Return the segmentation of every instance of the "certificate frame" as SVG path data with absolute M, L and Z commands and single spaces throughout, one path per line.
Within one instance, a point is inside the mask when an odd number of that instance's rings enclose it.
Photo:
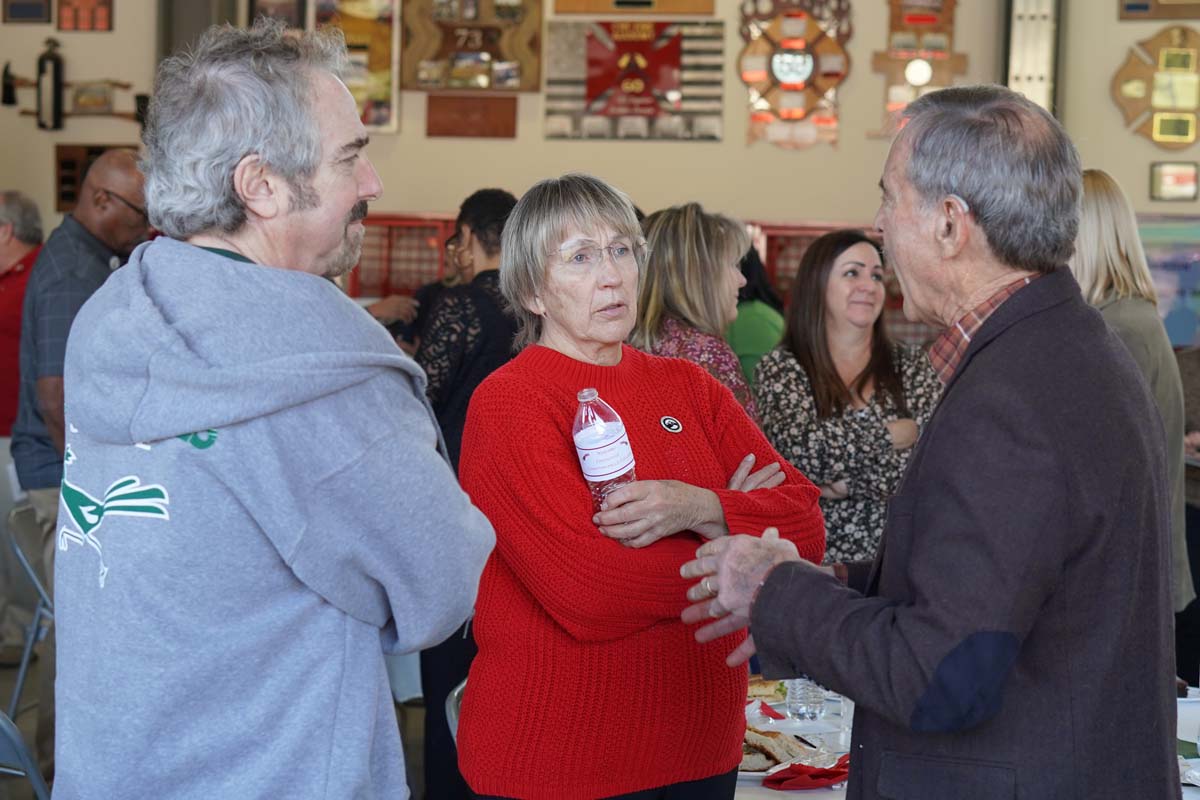
M 1151 162 L 1149 173 L 1150 181 L 1150 200 L 1162 202 L 1193 202 L 1200 198 L 1200 162 L 1182 161 Z

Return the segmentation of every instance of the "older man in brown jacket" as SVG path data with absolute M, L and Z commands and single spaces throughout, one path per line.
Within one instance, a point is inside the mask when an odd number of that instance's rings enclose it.
M 683 574 L 704 577 L 691 591 L 685 621 L 716 618 L 696 634 L 704 641 L 750 623 L 753 636 L 729 658 L 738 664 L 757 648 L 768 676 L 807 674 L 857 701 L 848 797 L 935 800 L 1178 798 L 1181 790 L 1175 765 L 1169 495 L 1162 427 L 1147 387 L 1126 349 L 1082 297 L 1066 267 L 1076 234 L 1081 171 L 1077 152 L 1053 116 L 1001 87 L 963 87 L 928 94 L 912 105 L 885 166 L 877 225 L 904 292 L 909 315 L 947 329 L 930 352 L 946 390 L 916 447 L 891 505 L 879 552 L 869 572 L 851 573 L 846 587 L 830 571 L 802 564 L 784 541 L 737 536 L 707 543 Z

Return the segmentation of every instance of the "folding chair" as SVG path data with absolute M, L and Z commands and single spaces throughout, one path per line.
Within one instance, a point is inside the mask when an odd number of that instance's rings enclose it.
M 445 705 L 446 716 L 447 722 L 451 732 L 452 738 L 456 743 L 457 739 L 457 732 L 461 705 L 467 682 L 465 679 L 464 681 L 454 688 L 447 697 Z
M 27 578 L 32 584 L 38 596 L 38 601 L 31 621 L 26 630 L 23 650 L 16 680 L 6 715 L 11 719 L 16 719 L 21 713 L 35 707 L 36 701 L 23 708 L 18 706 L 32 656 L 34 644 L 41 639 L 53 620 L 53 603 L 18 542 L 16 535 L 11 535 L 9 539 L 11 548 Z M 20 513 L 32 513 L 32 509 L 19 507 L 10 512 L 10 529 L 16 528 L 11 522 Z
M 0 714 L 0 774 L 26 778 L 31 784 L 36 800 L 50 800 L 50 792 L 21 733 L 9 716 Z

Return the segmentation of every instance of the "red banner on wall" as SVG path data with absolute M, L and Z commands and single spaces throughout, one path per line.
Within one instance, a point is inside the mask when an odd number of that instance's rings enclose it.
M 587 113 L 608 116 L 657 116 L 663 111 L 677 111 L 680 107 L 682 36 L 679 24 L 656 22 L 610 22 L 590 24 L 587 36 L 587 68 L 586 91 Z

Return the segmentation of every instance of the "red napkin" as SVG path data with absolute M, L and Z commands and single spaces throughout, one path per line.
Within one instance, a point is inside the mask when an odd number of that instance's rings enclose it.
M 847 781 L 849 772 L 849 754 L 842 756 L 832 768 L 816 768 L 794 762 L 785 768 L 766 776 L 763 781 L 763 786 L 777 790 L 786 790 L 809 789 L 830 786 Z
M 760 711 L 766 716 L 772 719 L 780 720 L 785 719 L 785 715 L 779 712 L 774 709 L 764 701 L 760 701 Z

